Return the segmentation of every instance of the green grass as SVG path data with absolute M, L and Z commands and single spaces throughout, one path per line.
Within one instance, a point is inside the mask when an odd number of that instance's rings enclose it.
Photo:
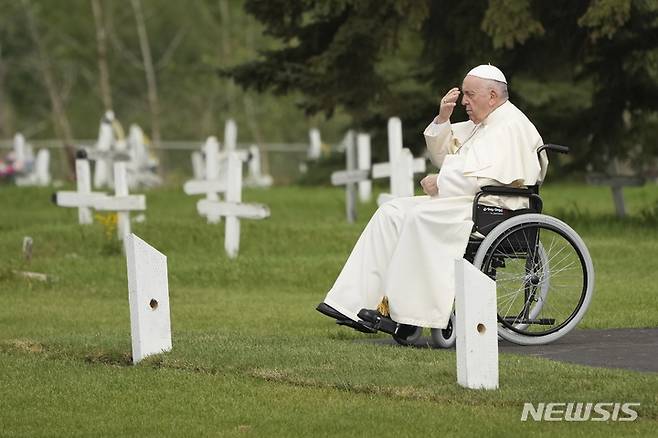
M 230 261 L 223 253 L 223 226 L 208 226 L 196 213 L 194 200 L 175 187 L 148 192 L 147 222 L 133 225 L 133 231 L 168 256 L 173 342 L 172 352 L 147 359 L 138 366 L 130 366 L 130 334 L 125 259 L 105 237 L 101 224 L 79 227 L 75 209 L 60 209 L 49 203 L 50 189 L 0 187 L 0 419 L 0 436 L 170 435 L 175 436 L 363 436 L 518 435 L 525 433 L 549 435 L 651 435 L 658 425 L 658 374 L 579 366 L 501 353 L 499 391 L 469 391 L 456 385 L 455 352 L 375 344 L 365 341 L 368 337 L 336 325 L 313 310 L 333 281 L 375 205 L 361 206 L 358 224 L 345 224 L 342 190 L 286 187 L 245 193 L 244 200 L 269 204 L 273 217 L 264 221 L 242 221 L 240 256 Z M 567 185 L 545 187 L 546 212 L 566 219 L 585 240 L 593 256 L 597 277 L 595 298 L 581 328 L 657 327 L 656 296 L 658 245 L 658 190 L 653 186 L 625 190 L 630 217 L 622 221 L 614 218 L 610 192 L 602 188 Z M 570 402 L 641 402 L 639 421 L 631 423 L 520 423 L 523 402 Z M 34 238 L 34 254 L 30 263 L 21 258 L 21 242 L 26 234 Z M 45 283 L 16 276 L 18 270 L 47 273 L 52 279 Z

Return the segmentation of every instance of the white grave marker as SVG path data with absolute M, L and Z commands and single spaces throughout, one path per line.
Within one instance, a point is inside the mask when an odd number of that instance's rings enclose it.
M 388 140 L 389 162 L 374 164 L 372 168 L 372 179 L 390 177 L 390 183 L 391 193 L 382 193 L 378 198 L 378 206 L 396 197 L 414 196 L 413 173 L 425 172 L 425 158 L 413 158 L 410 151 L 402 146 L 402 126 L 399 118 L 395 117 L 389 119 L 387 128 L 388 130 Z
M 309 136 L 310 142 L 307 157 L 310 160 L 318 160 L 321 155 L 321 140 L 320 131 L 316 128 L 312 128 L 309 132 Z
M 349 223 L 355 222 L 357 214 L 356 209 L 356 183 L 367 180 L 369 173 L 369 169 L 356 169 L 355 160 L 355 149 L 354 138 L 355 136 L 353 131 L 349 131 L 344 142 L 345 146 L 346 170 L 342 171 L 333 172 L 331 176 L 332 186 L 345 185 L 346 195 L 346 218 Z
M 77 191 L 59 191 L 53 195 L 53 202 L 60 207 L 73 207 L 78 208 L 78 216 L 80 224 L 91 224 L 93 220 L 91 209 L 96 199 L 102 197 L 108 196 L 101 192 L 92 192 L 91 187 L 91 175 L 89 162 L 85 150 L 79 150 L 76 154 L 76 159 L 75 163 Z
M 133 364 L 135 364 L 150 355 L 168 351 L 172 348 L 167 266 L 167 257 L 155 249 L 131 232 L 125 239 L 129 296 Z
M 457 259 L 455 263 L 455 282 L 456 286 L 455 307 L 455 315 L 457 374 L 458 385 L 474 389 L 497 389 L 499 385 L 497 320 L 496 285 L 494 281 L 464 259 Z
M 371 165 L 371 151 L 370 134 L 360 133 L 357 136 L 357 166 L 359 170 L 365 170 L 370 171 Z M 370 180 L 358 181 L 358 186 L 359 198 L 361 202 L 370 202 L 372 191 L 372 183 Z
M 205 165 L 202 153 L 198 151 L 196 151 L 191 154 L 191 159 L 193 172 L 193 176 L 194 180 L 201 180 L 205 178 Z
M 187 181 L 184 185 L 184 192 L 189 195 L 205 194 L 208 201 L 215 202 L 219 201 L 219 193 L 226 192 L 226 174 L 220 178 L 219 169 L 219 145 L 216 137 L 212 136 L 205 141 L 204 148 L 206 157 L 205 164 L 205 179 L 197 180 L 198 179 Z M 212 214 L 208 214 L 207 219 L 208 223 L 218 223 L 220 220 L 220 216 Z
M 226 218 L 225 229 L 225 248 L 226 252 L 230 258 L 235 258 L 239 252 L 240 232 L 240 219 L 263 219 L 270 216 L 270 212 L 267 206 L 260 204 L 247 204 L 241 202 L 242 178 L 242 161 L 236 152 L 228 153 L 228 177 L 226 193 L 226 201 L 222 202 L 205 199 L 200 200 L 197 204 L 197 209 L 200 214 L 206 216 L 214 216 L 218 217 L 223 216 Z
M 245 181 L 245 186 L 256 187 L 270 187 L 272 184 L 272 177 L 269 175 L 263 175 L 261 169 L 260 151 L 257 145 L 252 145 L 249 147 L 248 170 L 248 175 Z
M 17 133 L 14 137 L 13 145 L 14 153 L 14 166 L 17 172 L 22 172 L 25 167 L 27 161 L 26 146 L 24 137 L 21 133 Z
M 79 220 L 81 224 L 91 223 L 89 208 L 101 211 L 116 211 L 118 218 L 117 231 L 119 240 L 123 240 L 130 232 L 130 211 L 142 211 L 146 209 L 146 200 L 144 195 L 129 195 L 128 188 L 126 166 L 125 162 L 114 162 L 115 196 L 109 196 L 104 193 L 96 192 L 91 192 L 89 185 L 88 162 L 81 153 L 76 160 L 76 169 L 78 181 L 78 190 L 74 192 L 70 191 L 62 191 L 55 193 L 53 200 L 57 206 L 79 208 Z
M 111 161 L 109 157 L 110 150 L 113 142 L 113 135 L 112 122 L 115 114 L 111 111 L 107 111 L 101 121 L 99 128 L 99 134 L 95 149 L 95 154 L 89 157 L 95 160 L 94 173 L 94 187 L 97 188 L 110 185 L 110 177 Z

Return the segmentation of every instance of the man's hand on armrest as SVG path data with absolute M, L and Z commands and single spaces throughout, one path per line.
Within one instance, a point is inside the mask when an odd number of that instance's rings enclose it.
M 438 175 L 436 174 L 430 174 L 422 179 L 420 183 L 422 187 L 424 192 L 429 196 L 437 196 L 439 191 L 437 183 Z

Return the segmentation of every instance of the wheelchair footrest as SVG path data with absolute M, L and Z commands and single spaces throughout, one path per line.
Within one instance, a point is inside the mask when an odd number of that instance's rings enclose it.
M 510 324 L 510 325 L 521 324 L 547 325 L 555 325 L 555 318 L 537 318 L 539 319 L 512 317 L 509 316 L 501 318 L 504 322 Z
M 397 334 L 397 331 L 400 325 L 388 317 L 381 315 L 378 311 L 369 309 L 361 309 L 358 313 L 358 317 L 365 321 L 371 325 L 373 329 L 381 331 L 393 335 Z

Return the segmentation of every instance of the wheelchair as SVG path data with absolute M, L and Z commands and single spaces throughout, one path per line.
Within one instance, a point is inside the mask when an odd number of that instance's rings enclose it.
M 592 260 L 584 242 L 570 226 L 556 218 L 541 214 L 543 205 L 539 192 L 539 185 L 522 188 L 485 186 L 476 194 L 473 204 L 473 215 L 474 227 L 463 257 L 496 282 L 498 331 L 499 337 L 516 344 L 525 345 L 538 345 L 553 342 L 570 332 L 583 318 L 592 299 L 594 287 L 594 272 Z M 511 210 L 480 204 L 480 198 L 487 195 L 520 196 L 529 198 L 529 209 Z M 431 329 L 431 341 L 436 347 L 449 348 L 455 344 L 454 311 L 447 326 L 443 329 Z M 567 154 L 569 149 L 565 146 L 546 144 L 537 149 L 538 156 L 543 150 Z M 421 336 L 422 328 L 418 328 L 413 335 L 404 339 L 393 336 L 398 343 L 405 345 L 415 342 Z

